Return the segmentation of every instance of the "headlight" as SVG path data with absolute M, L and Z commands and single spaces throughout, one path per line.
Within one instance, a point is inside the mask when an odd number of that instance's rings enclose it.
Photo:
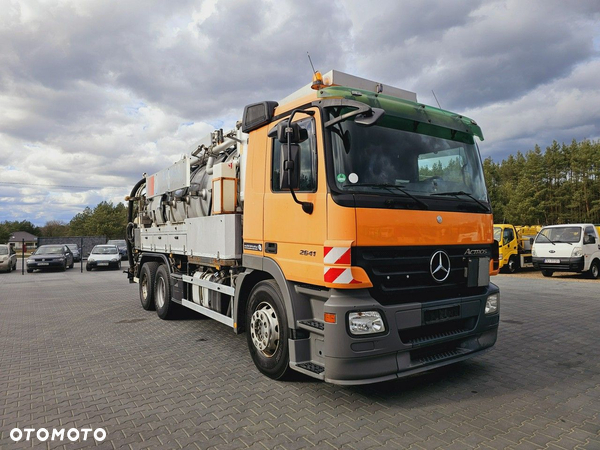
M 28 259 L 26 260 L 27 264 L 33 263 L 36 261 L 32 259 Z
M 583 249 L 580 247 L 574 247 L 572 251 L 572 257 L 579 257 L 583 256 Z
M 348 320 L 350 333 L 354 335 L 361 335 L 382 333 L 386 331 L 383 320 L 379 312 L 375 311 L 366 311 L 362 312 L 355 312 L 349 313 Z
M 488 297 L 486 301 L 485 309 L 485 313 L 486 315 L 493 314 L 498 312 L 499 304 L 499 294 L 497 293 L 498 294 L 493 294 Z
M 111 262 L 118 262 L 119 260 L 119 258 L 113 258 L 112 257 Z
M 88 262 L 95 262 L 95 259 L 92 257 L 88 257 Z
M 501 253 L 499 256 L 499 260 L 503 260 L 503 256 Z

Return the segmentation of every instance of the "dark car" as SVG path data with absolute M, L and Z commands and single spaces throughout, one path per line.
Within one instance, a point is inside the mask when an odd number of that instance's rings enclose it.
M 26 260 L 27 272 L 30 273 L 37 269 L 59 269 L 64 271 L 68 268 L 73 268 L 74 264 L 73 252 L 65 245 L 42 245 Z
M 86 270 L 90 271 L 95 268 L 108 268 L 121 269 L 121 256 L 118 248 L 114 245 L 106 245 L 96 245 L 92 250 L 87 260 L 86 266 Z
M 80 262 L 81 260 L 81 254 L 79 248 L 77 244 L 66 244 L 73 254 L 73 257 L 75 262 Z
M 127 259 L 127 254 L 128 256 L 127 249 L 127 245 L 125 240 L 121 240 L 109 240 L 106 245 L 114 245 L 118 247 L 119 253 L 121 255 L 121 259 Z

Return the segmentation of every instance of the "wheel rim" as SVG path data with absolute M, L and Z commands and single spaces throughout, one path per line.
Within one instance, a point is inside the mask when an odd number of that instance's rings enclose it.
M 272 357 L 276 352 L 279 346 L 279 324 L 277 315 L 274 308 L 268 303 L 262 302 L 256 309 L 253 314 L 251 319 L 250 328 L 251 337 L 255 348 L 261 352 L 265 357 Z
M 166 290 L 165 283 L 164 279 L 160 278 L 158 278 L 156 282 L 156 293 L 155 300 L 158 307 L 158 308 L 162 308 L 165 303 L 165 292 Z
M 142 276 L 141 285 L 141 290 L 143 299 L 146 300 L 148 296 L 148 279 L 146 276 Z
M 593 278 L 598 278 L 599 273 L 599 269 L 597 264 L 594 264 L 592 267 L 592 274 Z

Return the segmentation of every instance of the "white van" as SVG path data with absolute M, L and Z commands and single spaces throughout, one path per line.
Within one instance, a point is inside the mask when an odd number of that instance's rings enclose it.
M 591 224 L 570 224 L 566 225 L 545 226 L 537 235 L 533 245 L 532 256 L 534 267 L 542 271 L 543 276 L 550 277 L 555 271 L 587 273 L 590 278 L 598 279 L 600 272 L 600 240 L 597 229 Z

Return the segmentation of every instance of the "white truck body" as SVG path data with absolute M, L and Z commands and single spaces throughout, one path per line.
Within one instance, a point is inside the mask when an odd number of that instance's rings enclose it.
M 600 270 L 600 237 L 597 230 L 593 224 L 566 224 L 548 226 L 544 227 L 538 234 L 533 245 L 533 261 L 534 267 L 541 269 L 544 276 L 550 276 L 556 271 L 586 273 L 592 278 L 598 278 Z

